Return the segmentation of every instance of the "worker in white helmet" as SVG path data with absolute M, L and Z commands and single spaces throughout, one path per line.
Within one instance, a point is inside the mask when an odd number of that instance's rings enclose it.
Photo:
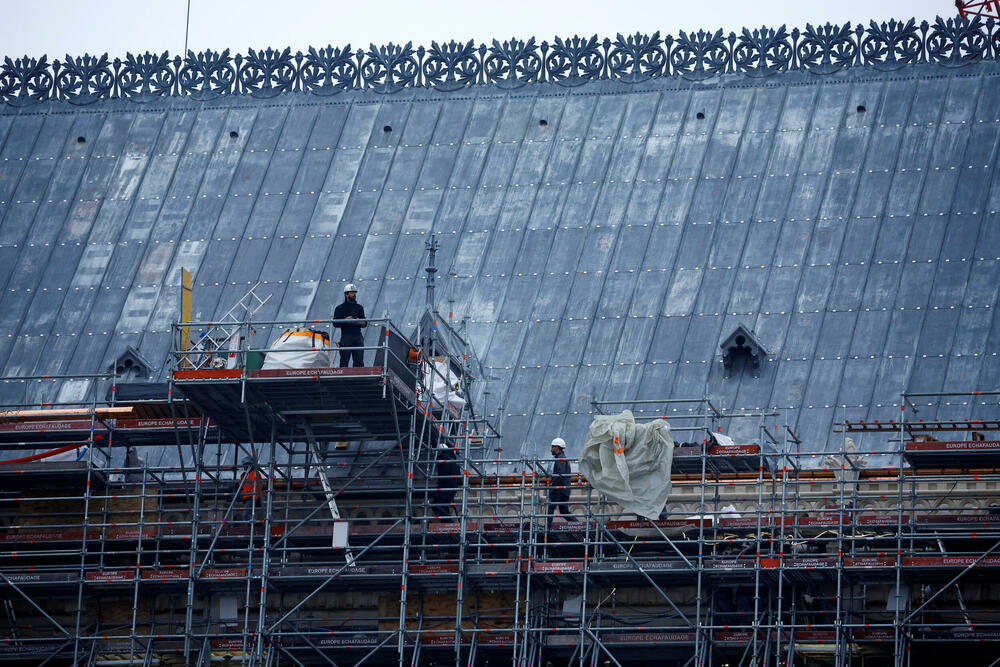
M 335 327 L 341 329 L 340 350 L 340 367 L 347 367 L 350 360 L 353 366 L 360 367 L 364 365 L 364 352 L 363 347 L 364 343 L 362 331 L 367 325 L 364 308 L 357 301 L 357 287 L 352 283 L 348 283 L 344 289 L 345 300 L 335 308 L 333 316 Z
M 578 521 L 576 517 L 572 514 L 569 508 L 570 492 L 570 481 L 571 471 L 569 461 L 564 457 L 565 451 L 565 442 L 561 437 L 556 437 L 551 442 L 551 454 L 555 459 L 550 480 L 549 500 L 547 510 L 547 530 L 551 528 L 556 509 L 558 509 L 564 520 L 572 522 Z

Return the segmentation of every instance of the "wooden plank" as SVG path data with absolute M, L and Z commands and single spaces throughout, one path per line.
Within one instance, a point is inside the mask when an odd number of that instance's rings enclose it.
M 127 417 L 133 414 L 134 408 L 130 406 L 120 407 L 99 407 L 92 410 L 88 408 L 66 409 L 13 410 L 0 412 L 0 423 L 27 421 L 38 421 L 57 420 L 75 417 L 88 417 L 92 415 L 99 419 Z

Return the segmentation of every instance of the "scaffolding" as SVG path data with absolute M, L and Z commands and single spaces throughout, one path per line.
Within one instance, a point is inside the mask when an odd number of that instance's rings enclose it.
M 549 513 L 550 461 L 504 455 L 499 431 L 474 404 L 467 385 L 457 389 L 428 362 L 442 358 L 467 379 L 468 350 L 427 349 L 425 331 L 408 338 L 388 320 L 370 320 L 376 331 L 364 353 L 373 366 L 270 370 L 252 369 L 254 335 L 246 322 L 226 323 L 225 343 L 214 349 L 175 347 L 170 381 L 155 392 L 117 383 L 116 377 L 90 376 L 92 398 L 86 403 L 12 407 L 0 416 L 0 489 L 0 592 L 5 618 L 0 660 L 16 664 L 206 664 L 218 661 L 248 665 L 438 664 L 583 665 L 920 665 L 960 650 L 970 664 L 988 664 L 1000 654 L 1000 613 L 995 608 L 1000 560 L 1000 509 L 994 506 L 1000 471 L 1000 440 L 960 438 L 1000 430 L 998 420 L 926 421 L 908 417 L 882 422 L 840 421 L 838 429 L 846 433 L 883 433 L 894 439 L 899 461 L 890 467 L 866 467 L 862 458 L 886 451 L 852 451 L 845 445 L 819 468 L 778 412 L 723 410 L 707 398 L 596 402 L 595 413 L 633 407 L 638 419 L 669 419 L 676 438 L 672 496 L 659 520 L 629 516 L 577 476 L 572 480 L 570 505 L 577 522 Z M 716 437 L 737 422 L 752 422 L 756 437 L 730 445 Z M 78 460 L 33 459 L 38 448 L 76 453 Z M 997 417 L 995 394 L 976 393 L 989 415 Z M 256 322 L 258 331 L 281 329 L 289 322 Z M 186 327 L 211 329 L 211 322 L 175 326 L 177 341 Z M 906 394 L 903 402 L 912 408 L 928 395 Z M 8 378 L 13 382 L 53 382 L 48 378 Z

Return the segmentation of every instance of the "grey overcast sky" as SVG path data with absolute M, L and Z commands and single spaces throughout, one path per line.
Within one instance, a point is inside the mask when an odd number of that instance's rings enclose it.
M 191 0 L 188 48 L 243 51 L 249 48 L 292 46 L 293 52 L 311 46 L 355 46 L 411 41 L 416 45 L 429 45 L 431 41 L 536 37 L 540 40 L 577 35 L 613 36 L 622 33 L 711 29 L 738 30 L 743 27 L 837 23 L 914 17 L 920 20 L 956 16 L 953 0 L 702 0 L 679 2 L 667 0 L 546 0 L 455 1 L 379 0 L 372 2 L 253 0 L 234 2 Z M 184 47 L 187 0 L 147 2 L 140 0 L 3 0 L 5 8 L 0 26 L 0 56 L 47 55 L 51 58 L 108 52 L 112 56 L 145 51 L 180 53 Z

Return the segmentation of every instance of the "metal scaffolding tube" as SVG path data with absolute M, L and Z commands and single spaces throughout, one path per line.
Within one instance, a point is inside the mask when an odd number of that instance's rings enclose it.
M 456 416 L 420 401 L 421 384 L 408 397 L 384 367 L 364 385 L 385 398 L 385 428 L 396 433 L 391 449 L 321 448 L 324 437 L 312 433 L 310 406 L 295 407 L 295 424 L 266 408 L 267 395 L 246 372 L 231 391 L 245 401 L 232 407 L 249 432 L 238 438 L 181 416 L 198 406 L 188 398 L 168 401 L 171 426 L 156 440 L 132 441 L 138 435 L 116 423 L 76 473 L 73 495 L 84 508 L 82 524 L 60 509 L 38 528 L 17 525 L 12 544 L 0 541 L 0 559 L 24 545 L 42 567 L 28 570 L 25 560 L 0 560 L 0 574 L 21 615 L 45 617 L 37 602 L 51 595 L 27 576 L 37 571 L 77 597 L 75 634 L 64 612 L 49 614 L 57 629 L 16 635 L 20 649 L 49 660 L 74 648 L 76 662 L 123 658 L 151 665 L 173 650 L 192 664 L 207 663 L 222 650 L 244 664 L 339 664 L 391 659 L 400 665 L 434 661 L 469 665 L 486 660 L 526 666 L 540 661 L 626 664 L 646 658 L 652 642 L 670 648 L 655 657 L 668 664 L 789 664 L 820 651 L 843 667 L 883 640 L 897 664 L 907 664 L 917 647 L 943 646 L 956 622 L 969 633 L 968 647 L 1000 625 L 1000 621 L 968 592 L 970 573 L 992 574 L 1000 544 L 1000 527 L 985 513 L 991 494 L 973 486 L 954 489 L 964 479 L 1000 483 L 1000 472 L 911 467 L 904 458 L 908 421 L 898 425 L 900 462 L 868 471 L 845 446 L 830 454 L 829 470 L 817 470 L 790 428 L 777 439 L 764 421 L 774 412 L 707 408 L 690 416 L 707 422 L 694 428 L 715 433 L 722 418 L 760 418 L 758 447 L 726 453 L 708 442 L 675 458 L 675 488 L 661 521 L 630 521 L 583 480 L 573 482 L 571 503 L 585 520 L 574 525 L 560 520 L 549 530 L 540 462 L 507 457 L 479 444 L 491 426 L 468 411 Z M 267 475 L 264 518 L 231 522 L 240 489 L 237 457 L 247 449 Z M 426 493 L 443 486 L 433 458 L 439 441 L 460 452 L 461 478 L 449 512 L 430 512 Z M 319 516 L 333 494 L 350 531 L 355 566 L 330 549 L 330 516 Z M 112 468 L 126 447 L 161 447 L 162 441 L 177 446 L 179 460 Z M 90 629 L 90 591 L 121 599 L 128 614 Z M 937 588 L 925 588 L 912 611 L 902 604 L 901 585 L 923 566 L 934 570 Z M 327 600 L 362 590 L 367 611 L 328 617 Z M 235 588 L 235 613 L 224 623 L 205 605 Z M 871 599 L 874 584 L 893 584 L 900 600 L 890 612 Z M 0 491 L 0 511 L 18 511 L 19 493 Z M 945 497 L 970 499 L 963 514 L 940 506 Z M 581 595 L 579 613 L 560 614 L 566 598 Z M 399 590 L 399 615 L 381 609 Z M 424 591 L 448 593 L 430 607 Z M 65 495 L 41 492 L 31 499 L 57 501 Z M 164 606 L 145 615 L 155 595 Z M 129 498 L 125 518 L 115 498 Z M 317 482 L 326 501 L 315 505 Z M 75 574 L 66 573 L 67 558 L 75 561 Z M 736 503 L 740 518 L 723 506 Z

